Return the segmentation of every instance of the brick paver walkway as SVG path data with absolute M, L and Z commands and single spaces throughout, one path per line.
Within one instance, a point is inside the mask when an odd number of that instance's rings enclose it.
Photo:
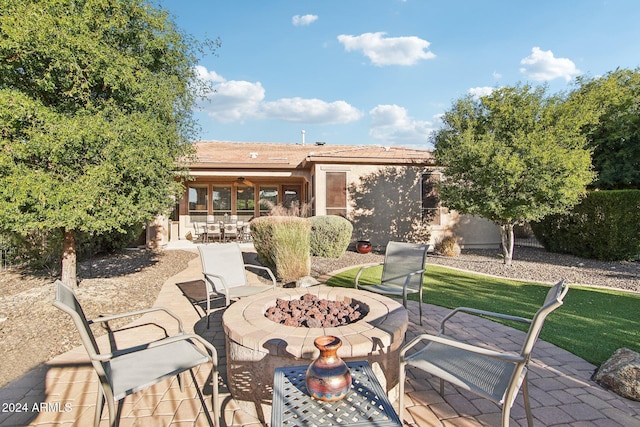
M 590 379 L 595 367 L 570 353 L 539 340 L 530 367 L 530 395 L 536 426 L 568 426 L 575 427 L 598 426 L 640 427 L 640 403 L 627 400 L 601 388 Z M 53 359 L 43 366 L 0 389 L 0 426 L 92 426 L 97 387 L 97 380 L 83 347 L 79 347 Z M 162 382 L 144 391 L 124 398 L 120 426 L 210 426 L 211 387 L 203 387 L 210 373 L 210 366 L 202 366 L 195 374 L 195 382 L 189 379 L 182 393 L 175 379 Z M 444 398 L 439 396 L 439 380 L 418 371 L 409 371 L 406 390 L 405 424 L 416 426 L 496 426 L 500 424 L 500 409 L 492 403 L 447 384 Z M 182 294 L 176 284 L 197 281 L 201 279 L 200 260 L 196 258 L 190 262 L 189 267 L 166 282 L 155 305 L 168 307 L 182 318 L 186 328 L 191 327 L 214 344 L 219 351 L 221 379 L 222 426 L 261 426 L 265 424 L 238 409 L 226 388 L 225 341 L 221 323 L 223 308 L 218 308 L 212 316 L 210 329 L 206 330 L 206 322 Z M 457 323 L 452 322 L 450 331 L 473 342 L 475 337 L 498 343 L 504 348 L 516 350 L 523 337 L 523 333 L 487 320 L 471 316 L 456 316 Z M 406 341 L 423 332 L 434 333 L 446 309 L 425 304 L 425 326 L 410 322 Z M 512 411 L 512 426 L 527 425 L 520 393 Z M 145 333 L 147 325 L 126 331 L 125 341 Z M 418 303 L 409 302 L 410 319 L 418 319 Z M 135 325 L 144 325 L 161 319 L 146 316 L 136 321 Z M 100 426 L 107 426 L 106 407 Z M 105 346 L 107 337 L 101 337 L 100 342 Z M 171 324 L 165 318 L 161 324 Z

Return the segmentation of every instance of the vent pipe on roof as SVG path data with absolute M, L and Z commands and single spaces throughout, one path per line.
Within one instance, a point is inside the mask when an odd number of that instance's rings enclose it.
M 306 134 L 305 130 L 303 130 L 301 131 L 302 137 L 302 144 L 304 147 L 305 143 L 305 132 Z

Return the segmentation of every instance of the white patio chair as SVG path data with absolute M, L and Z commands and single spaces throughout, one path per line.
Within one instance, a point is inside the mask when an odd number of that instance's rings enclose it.
M 209 327 L 209 320 L 211 309 L 211 295 L 220 295 L 225 297 L 225 306 L 229 305 L 231 300 L 252 295 L 275 288 L 276 282 L 275 276 L 269 268 L 259 265 L 245 264 L 240 246 L 235 242 L 198 247 L 201 259 L 207 298 L 207 306 L 206 310 L 207 320 L 207 327 Z M 272 281 L 271 285 L 249 285 L 246 274 L 245 268 L 251 268 L 266 271 Z
M 205 227 L 206 231 L 206 241 L 208 242 L 216 239 L 220 241 L 222 237 L 222 231 L 219 223 L 215 222 L 211 223 L 207 223 Z
M 115 426 L 120 424 L 115 404 L 129 395 L 143 390 L 165 379 L 172 377 L 205 363 L 212 363 L 212 382 L 213 392 L 212 396 L 214 424 L 218 427 L 220 414 L 218 392 L 217 352 L 215 347 L 198 335 L 184 333 L 181 319 L 167 309 L 160 307 L 102 317 L 91 320 L 87 319 L 72 289 L 66 286 L 60 281 L 56 281 L 56 296 L 53 305 L 70 315 L 79 333 L 83 344 L 99 379 L 99 385 L 94 420 L 95 427 L 99 425 L 105 399 L 109 410 L 109 426 Z M 91 324 L 147 313 L 161 310 L 177 321 L 179 333 L 153 342 L 143 342 L 133 347 L 113 350 L 109 352 L 101 352 L 90 327 Z M 181 389 L 184 384 L 180 382 Z
M 238 229 L 237 225 L 234 221 L 233 223 L 225 223 L 224 226 L 224 240 L 227 241 L 233 240 L 237 240 L 238 234 Z
M 502 427 L 509 426 L 510 411 L 521 385 L 528 425 L 533 426 L 527 386 L 527 373 L 532 351 L 547 316 L 561 305 L 569 287 L 564 281 L 560 281 L 549 290 L 542 306 L 531 319 L 463 307 L 451 311 L 442 321 L 438 335 L 423 334 L 415 338 L 400 351 L 399 405 L 400 418 L 403 419 L 404 403 L 404 390 L 407 366 L 416 368 L 440 378 L 440 394 L 444 396 L 444 380 L 492 401 L 502 407 Z M 455 315 L 463 312 L 531 324 L 519 353 L 497 351 L 461 342 L 445 334 L 445 323 Z M 407 354 L 408 350 L 426 342 L 423 346 L 413 353 Z
M 398 242 L 391 241 L 387 244 L 384 261 L 380 263 L 361 267 L 354 280 L 356 289 L 362 289 L 377 293 L 398 296 L 402 296 L 405 309 L 407 307 L 407 294 L 417 293 L 419 300 L 419 321 L 422 326 L 422 300 L 423 274 L 425 270 L 425 262 L 429 245 Z M 380 284 L 362 285 L 358 282 L 363 272 L 368 269 L 383 264 L 383 269 Z

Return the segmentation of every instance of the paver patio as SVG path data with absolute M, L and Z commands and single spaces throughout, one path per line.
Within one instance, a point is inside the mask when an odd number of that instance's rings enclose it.
M 589 379 L 596 367 L 566 351 L 540 340 L 534 351 L 529 373 L 531 402 L 534 421 L 538 426 L 605 426 L 640 427 L 640 403 L 625 399 L 599 386 Z M 97 379 L 82 346 L 53 359 L 19 379 L 0 389 L 0 426 L 92 426 L 97 387 Z M 204 411 L 202 406 L 211 407 L 211 387 L 205 386 L 210 373 L 210 366 L 204 365 L 195 372 L 195 382 L 189 378 L 182 393 L 175 379 L 164 381 L 144 391 L 124 398 L 120 426 L 210 426 L 210 411 Z M 493 403 L 447 384 L 445 398 L 439 396 L 439 380 L 418 371 L 409 370 L 407 379 L 405 424 L 419 426 L 495 426 L 500 424 L 500 409 Z M 221 321 L 224 308 L 220 306 L 212 315 L 210 330 L 206 328 L 206 322 L 184 296 L 176 284 L 201 280 L 200 259 L 195 257 L 185 270 L 166 281 L 155 304 L 169 308 L 182 318 L 186 329 L 192 329 L 212 342 L 218 348 L 221 377 L 220 392 L 224 426 L 260 426 L 265 424 L 239 410 L 226 388 L 225 339 Z M 517 349 L 524 333 L 474 316 L 459 316 L 458 322 L 451 324 L 451 332 L 475 342 L 472 337 L 487 337 L 508 349 Z M 441 319 L 448 310 L 425 303 L 424 328 L 410 321 L 406 341 L 423 332 L 434 333 Z M 120 333 L 119 344 L 144 334 L 149 337 L 158 331 L 150 323 L 159 322 L 165 325 L 174 325 L 167 319 L 147 314 L 133 323 L 139 327 Z M 526 418 L 520 393 L 511 414 L 513 426 L 526 426 Z M 409 302 L 410 319 L 418 319 L 418 303 Z M 100 425 L 107 425 L 106 409 Z M 244 245 L 243 251 L 252 252 L 252 245 Z M 107 336 L 101 336 L 99 342 L 107 345 Z

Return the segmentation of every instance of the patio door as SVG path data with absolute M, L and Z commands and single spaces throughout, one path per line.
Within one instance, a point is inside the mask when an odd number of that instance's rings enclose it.
M 301 189 L 302 189 L 301 185 L 283 185 L 282 189 L 283 195 L 283 204 L 285 208 L 290 208 L 293 203 L 296 202 L 298 203 L 298 206 L 300 206 L 302 202 L 301 197 Z

